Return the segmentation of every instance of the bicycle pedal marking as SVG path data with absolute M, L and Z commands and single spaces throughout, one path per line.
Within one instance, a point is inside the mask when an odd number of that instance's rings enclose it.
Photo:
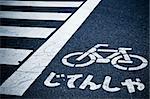
M 73 89 L 77 88 L 83 90 L 84 90 L 88 89 L 92 91 L 101 89 L 101 88 L 105 91 L 112 93 L 114 93 L 122 90 L 124 86 L 125 88 L 126 86 L 126 88 L 129 94 L 130 93 L 135 93 L 137 88 L 138 91 L 143 91 L 145 89 L 145 85 L 144 84 L 141 80 L 140 78 L 136 78 L 134 82 L 132 79 L 128 78 L 123 81 L 120 82 L 120 85 L 111 85 L 112 82 L 114 82 L 114 80 L 112 80 L 112 77 L 108 75 L 104 77 L 104 79 L 102 83 L 97 83 L 93 80 L 94 76 L 90 74 L 88 74 L 84 79 L 84 75 L 82 74 L 68 74 L 68 75 L 62 74 L 65 75 L 62 77 L 61 78 L 62 73 L 61 75 L 56 74 L 58 73 L 52 72 L 51 72 L 44 82 L 45 83 L 43 84 L 49 88 L 53 88 L 61 86 L 62 81 L 53 81 L 53 79 L 63 79 L 63 80 L 66 84 L 66 87 L 70 88 L 68 89 Z M 80 85 L 76 85 L 76 82 L 81 82 Z M 67 78 L 64 79 L 64 76 Z M 110 87 L 113 86 L 115 87 Z
M 135 71 L 143 69 L 148 65 L 148 62 L 144 57 L 137 55 L 128 54 L 127 50 L 132 50 L 132 48 L 118 48 L 118 50 L 112 49 L 106 49 L 106 48 L 104 49 L 100 47 L 108 47 L 108 44 L 98 44 L 88 50 L 87 52 L 77 52 L 71 53 L 67 55 L 62 58 L 62 62 L 65 66 L 72 67 L 86 67 L 94 63 L 95 62 L 100 64 L 104 63 L 107 64 L 105 63 L 110 63 L 116 68 L 120 70 L 131 71 Z M 78 64 L 74 63 L 68 61 L 68 58 L 70 58 L 74 56 L 79 56 L 76 59 L 76 61 L 83 61 L 81 60 L 87 57 L 91 58 L 90 59 L 90 60 L 85 63 Z M 133 64 L 132 58 L 134 58 L 140 60 L 142 63 L 140 65 L 132 67 L 127 67 L 119 65 L 120 64 Z M 103 56 L 99 54 L 101 52 L 112 53 L 112 54 L 104 58 Z

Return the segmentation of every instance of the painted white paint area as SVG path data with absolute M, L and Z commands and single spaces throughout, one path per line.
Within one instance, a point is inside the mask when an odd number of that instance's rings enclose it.
M 35 80 L 42 72 L 46 67 L 52 60 L 62 48 L 72 36 L 82 24 L 87 18 L 94 9 L 99 3 L 102 0 L 87 0 L 70 18 L 50 37 L 39 49 L 36 50 L 36 51 L 31 57 L 20 66 L 16 72 L 20 71 L 27 72 L 39 72 L 34 74 L 27 77 L 27 79 L 29 79 L 31 78 Z M 25 86 L 21 84 L 22 82 L 18 80 L 16 80 L 16 83 L 21 85 L 18 87 L 19 86 L 10 87 L 14 85 L 8 83 L 12 82 L 10 81 L 16 79 L 22 79 L 21 76 L 13 75 L 15 76 L 10 76 L 9 79 L 7 79 L 1 87 L 6 89 L 7 90 L 12 90 L 11 92 L 9 91 L 3 92 L 3 94 L 7 94 L 14 95 L 22 96 L 23 94 L 33 82 L 33 80 L 30 80 L 27 84 L 26 82 L 26 87 L 23 87 Z M 25 76 L 27 76 L 23 73 L 19 75 Z M 25 77 L 24 80 L 26 79 Z M 9 84 L 4 84 L 7 83 Z M 6 85 L 8 86 L 3 86 Z
M 0 26 L 0 36 L 4 36 L 15 37 L 19 37 L 34 38 L 47 38 L 52 32 L 56 30 L 56 28 L 41 28 L 37 27 L 39 28 L 33 27 L 23 27 L 9 26 Z
M 12 11 L 0 11 L 0 18 L 4 18 L 17 19 L 22 19 L 37 20 L 55 20 L 64 21 L 72 14 L 70 13 L 63 13 L 49 12 L 26 12 Z
M 33 50 L 28 50 L 18 49 L 4 48 L 0 48 L 0 64 L 16 65 L 19 65 L 19 62 L 24 60 L 32 51 Z
M 136 81 L 132 81 L 132 79 L 126 79 L 125 82 L 121 82 L 122 86 L 126 86 L 127 88 L 129 93 L 133 93 L 136 92 L 135 85 L 137 89 L 137 90 L 141 91 L 145 89 L 145 86 L 142 82 L 141 84 L 141 80 L 138 78 L 136 78 Z
M 111 63 L 114 67 L 118 69 L 121 69 L 121 70 L 129 70 L 129 71 L 135 71 L 135 70 L 139 70 L 145 68 L 148 65 L 148 61 L 143 57 L 142 56 L 138 56 L 138 55 L 132 55 L 132 54 L 129 54 L 129 56 L 130 58 L 136 58 L 136 59 L 139 59 L 141 61 L 141 64 L 137 66 L 132 66 L 132 67 L 125 67 L 118 64 L 118 63 L 128 63 L 128 61 L 125 61 L 123 60 L 123 61 L 122 60 L 119 60 L 123 58 L 123 56 L 120 55 L 120 56 L 118 56 L 112 59 Z M 129 61 L 129 63 L 131 62 Z M 124 61 L 124 62 L 123 61 Z
M 96 57 L 95 56 L 91 54 L 87 55 L 90 59 L 90 61 L 88 61 L 85 63 L 80 64 L 70 63 L 68 62 L 68 58 L 79 55 L 80 56 L 81 56 L 85 53 L 81 52 L 74 52 L 76 53 L 71 53 L 63 57 L 65 58 L 62 59 L 62 63 L 67 66 L 72 67 L 85 67 L 90 65 L 94 63 L 96 59 Z M 86 56 L 85 55 L 85 57 L 86 57 Z M 77 61 L 78 61 L 78 60 L 77 59 Z
M 84 2 L 82 1 L 0 1 L 0 5 L 13 6 L 26 6 L 41 7 L 78 7 Z
M 44 85 L 48 87 L 55 87 L 60 85 L 60 83 L 56 82 L 55 83 L 51 83 L 52 79 L 56 76 L 56 73 L 52 72 L 50 74 L 44 82 Z
M 90 86 L 90 88 L 88 89 L 92 90 L 96 90 L 100 88 L 101 86 L 101 84 L 95 84 L 93 81 L 92 83 L 93 75 L 88 75 L 87 77 L 79 87 L 80 89 L 84 89 L 88 86 Z
M 80 78 L 83 77 L 83 74 L 76 74 L 74 75 L 68 75 L 67 78 L 69 79 L 67 83 L 68 88 L 75 88 L 75 81 Z
M 109 92 L 115 92 L 120 90 L 120 88 L 118 87 L 114 87 L 112 88 L 109 86 L 111 81 L 111 76 L 106 76 L 103 83 L 102 88 L 105 90 Z
M 119 52 L 117 50 L 109 49 L 98 49 L 98 52 Z
M 34 81 L 41 73 L 37 72 L 38 73 L 34 72 L 23 72 L 17 71 L 11 75 L 12 76 L 8 78 L 5 82 L 5 83 L 2 84 L 0 88 L 0 94 L 15 95 L 14 92 L 17 94 L 22 95 Z

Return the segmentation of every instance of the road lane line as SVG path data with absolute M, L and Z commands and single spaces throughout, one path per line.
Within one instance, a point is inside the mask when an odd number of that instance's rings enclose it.
M 99 3 L 102 0 L 87 0 L 69 19 L 51 36 L 40 48 L 36 50 L 36 52 L 21 65 L 16 72 L 14 72 L 13 76 L 10 76 L 1 86 L 0 92 L 3 94 L 7 94 L 12 95 L 22 96 L 24 93 L 36 79 L 48 65 L 57 54 L 67 42 L 68 41 L 87 18 L 94 9 Z M 22 79 L 17 77 L 21 77 L 17 75 L 19 71 L 21 72 L 26 72 L 33 73 L 33 77 L 32 75 L 30 76 L 28 76 L 28 80 L 30 77 L 33 79 L 29 81 L 27 82 L 29 83 L 22 82 L 19 80 L 18 80 L 14 82 L 15 79 Z M 13 85 L 16 85 L 16 83 L 20 83 L 21 85 L 18 87 Z M 25 88 L 23 83 L 27 84 Z M 19 75 L 24 76 L 24 73 Z M 10 89 L 11 91 L 11 92 L 9 91 Z M 40 74 L 35 74 L 38 73 Z M 10 87 L 13 86 L 15 87 Z M 58 66 L 57 68 L 59 68 Z M 3 90 L 4 89 L 6 90 Z
M 19 65 L 19 62 L 23 61 L 32 51 L 32 50 L 17 49 L 5 48 L 0 48 L 0 64 L 15 65 Z
M 0 26 L 0 36 L 16 37 L 20 37 L 33 38 L 47 38 L 52 32 L 56 30 L 56 28 L 41 28 L 37 27 L 39 28 L 35 27 L 23 27 L 9 26 Z
M 26 12 L 12 11 L 0 11 L 0 18 L 4 18 L 17 19 L 22 19 L 37 20 L 51 20 L 64 21 L 72 14 L 70 13 L 58 13 L 54 12 L 56 13 L 52 12 L 48 13 L 49 12 Z
M 25 6 L 40 7 L 78 7 L 84 2 L 82 1 L 0 1 L 0 5 L 11 6 Z

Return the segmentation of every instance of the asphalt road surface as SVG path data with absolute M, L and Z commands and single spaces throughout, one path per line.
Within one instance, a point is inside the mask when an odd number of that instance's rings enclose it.
M 52 0 L 46 1 L 48 2 L 42 1 L 26 2 L 22 3 L 6 1 L 0 1 L 1 8 L 0 15 L 1 20 L 0 33 L 0 68 L 1 72 L 0 81 L 1 86 L 0 87 L 1 99 L 68 99 L 149 99 L 149 25 L 149 0 L 92 0 L 77 0 L 74 2 L 71 0 L 64 1 L 69 3 L 63 3 L 63 0 Z M 116 57 L 117 55 L 109 59 L 110 62 L 102 63 L 97 61 L 98 56 L 92 52 L 87 51 L 91 48 L 98 44 L 103 44 L 102 50 L 98 53 L 104 57 L 111 55 L 110 50 L 105 49 L 114 49 L 118 51 L 120 55 L 125 56 L 127 61 L 129 57 L 125 55 L 129 55 L 133 62 L 132 64 L 122 63 L 118 63 L 122 57 Z M 77 55 L 69 54 L 77 52 L 88 52 L 88 54 L 80 61 L 75 61 Z M 65 64 L 66 62 L 62 62 L 62 59 L 67 60 L 68 62 L 73 64 L 73 66 Z M 88 65 L 88 63 L 84 66 L 82 64 L 88 61 L 93 62 Z M 132 48 L 132 50 L 126 49 L 128 53 L 123 49 L 117 49 L 120 48 Z M 119 68 L 116 64 L 120 66 L 127 67 L 127 69 Z M 130 66 L 134 68 L 134 70 L 130 70 Z M 78 57 L 83 53 L 79 53 Z M 73 55 L 67 57 L 66 55 Z M 76 65 L 78 64 L 83 66 Z

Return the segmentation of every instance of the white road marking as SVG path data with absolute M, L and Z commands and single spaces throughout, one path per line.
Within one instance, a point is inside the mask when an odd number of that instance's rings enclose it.
M 33 27 L 23 27 L 9 26 L 0 26 L 0 36 L 4 36 L 15 37 L 19 37 L 34 38 L 47 38 L 52 32 L 56 30 L 56 28 L 41 28 L 37 27 L 39 28 Z
M 17 19 L 22 19 L 37 20 L 55 20 L 64 21 L 72 14 L 70 13 L 60 13 L 52 12 L 54 13 L 50 12 L 26 12 L 12 11 L 0 11 L 0 18 L 4 18 Z
M 76 74 L 74 75 L 67 75 L 68 80 L 69 79 L 67 83 L 68 88 L 75 88 L 75 81 L 80 78 L 83 77 L 83 74 Z
M 78 7 L 84 2 L 82 1 L 0 1 L 0 5 L 13 6 L 26 6 L 41 7 Z
M 23 63 L 13 75 L 14 76 L 10 76 L 1 86 L 0 93 L 12 95 L 22 96 L 24 93 L 42 72 L 46 67 L 52 60 L 62 48 L 73 35 L 82 24 L 87 18 L 94 9 L 99 3 L 102 0 L 87 0 L 69 19 L 53 34 L 51 38 L 50 38 L 38 49 L 36 51 L 28 60 Z M 27 82 L 29 83 L 25 83 L 26 85 L 25 84 L 26 88 L 22 83 L 22 80 L 17 80 L 18 79 L 22 79 L 22 77 L 22 76 L 26 76 L 24 73 L 20 74 L 21 76 L 18 76 L 18 72 L 20 71 L 33 73 L 34 74 L 29 76 L 28 75 L 27 80 L 31 78 L 35 80 L 31 80 Z M 15 86 L 10 82 L 14 82 L 12 81 L 16 79 L 16 82 L 15 83 L 19 84 L 19 88 L 18 86 Z M 26 78 L 24 78 L 23 77 L 24 81 L 26 81 Z M 3 92 L 3 90 L 4 89 L 7 91 Z M 35 73 L 36 72 L 38 73 Z M 12 91 L 9 91 L 10 90 Z
M 112 76 L 106 76 L 103 83 L 102 88 L 107 91 L 110 92 L 115 92 L 120 90 L 120 88 L 118 87 L 114 87 L 112 88 L 109 86 L 112 78 L 110 77 Z
M 88 75 L 87 77 L 79 87 L 80 89 L 84 89 L 88 86 L 90 86 L 90 88 L 88 89 L 92 90 L 96 90 L 100 88 L 101 86 L 101 84 L 97 84 L 93 82 L 92 83 L 93 75 Z
M 16 65 L 19 65 L 19 61 L 23 61 L 23 59 L 25 59 L 32 51 L 33 50 L 28 50 L 18 49 L 4 48 L 0 48 L 0 64 Z
M 98 49 L 98 52 L 118 52 L 118 50 L 110 49 Z
M 91 60 L 85 63 L 79 64 L 75 64 L 68 62 L 68 58 L 71 58 L 69 57 L 80 55 L 78 56 L 83 55 L 83 52 L 74 52 L 76 53 L 71 53 L 63 57 L 62 62 L 64 65 L 71 67 L 85 67 L 90 65 L 95 62 L 96 58 L 94 55 L 90 54 L 88 56 L 90 59 Z
M 52 72 L 50 74 L 44 82 L 44 85 L 48 87 L 55 87 L 60 85 L 61 84 L 57 82 L 55 83 L 51 83 L 51 81 L 56 75 L 56 73 Z
M 135 70 L 139 70 L 145 68 L 148 65 L 148 61 L 145 58 L 137 55 L 131 55 L 131 54 L 129 54 L 130 58 L 136 58 L 139 59 L 141 61 L 142 61 L 141 64 L 139 66 L 135 66 L 134 67 L 132 66 L 132 67 L 125 67 L 118 64 L 118 63 L 128 63 L 128 61 L 125 61 L 123 62 L 123 60 L 119 60 L 123 58 L 123 56 L 118 56 L 112 59 L 111 63 L 116 68 L 121 70 L 129 70 L 129 71 L 135 71 Z M 129 62 L 130 62 L 130 61 Z
M 122 86 L 128 87 L 127 88 L 127 89 L 129 93 L 133 93 L 136 92 L 135 86 L 137 86 L 137 90 L 141 91 L 145 89 L 145 85 L 142 83 L 141 82 L 140 78 L 136 78 L 136 81 L 132 81 L 132 79 L 126 79 L 125 82 L 121 82 Z
M 27 86 L 32 84 L 32 83 L 35 79 L 36 78 L 42 73 L 35 73 L 37 72 L 33 73 L 29 72 L 24 72 L 16 71 L 15 73 L 11 75 L 11 77 L 6 80 L 5 83 L 4 82 L 0 88 L 0 94 L 12 95 L 10 94 L 15 95 L 14 92 L 21 95 L 23 93 L 24 93 L 29 86 Z M 15 89 L 17 88 L 18 90 Z

